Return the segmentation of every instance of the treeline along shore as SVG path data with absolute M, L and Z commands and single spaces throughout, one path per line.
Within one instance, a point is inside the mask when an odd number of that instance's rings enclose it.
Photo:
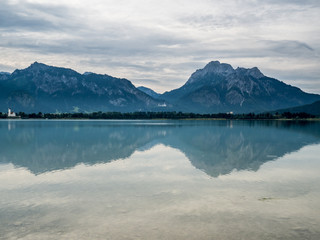
M 16 118 L 27 119 L 241 119 L 252 120 L 262 119 L 266 119 L 270 120 L 275 119 L 314 119 L 318 118 L 314 115 L 303 112 L 297 113 L 286 112 L 282 113 L 261 113 L 257 114 L 253 113 L 241 114 L 224 113 L 210 114 L 186 113 L 180 112 L 131 112 L 127 113 L 117 112 L 103 112 L 81 113 L 29 113 L 19 112 Z M 5 113 L 0 113 L 0 118 L 5 119 L 10 117 Z

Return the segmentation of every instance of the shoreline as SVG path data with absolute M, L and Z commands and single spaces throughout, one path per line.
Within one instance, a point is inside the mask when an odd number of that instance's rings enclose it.
M 105 118 L 107 119 L 99 118 L 1 118 L 0 121 L 3 120 L 16 120 L 14 121 L 21 120 L 41 120 L 45 121 L 50 120 L 84 120 L 88 121 L 92 120 L 107 121 L 117 121 L 115 120 L 123 121 L 136 121 L 134 120 L 141 121 L 161 121 L 161 120 L 165 121 L 169 120 L 176 121 L 229 121 L 320 121 L 320 118 L 291 118 L 287 119 L 285 118 L 263 119 L 257 119 L 251 118 L 253 119 L 242 118 L 244 119 L 236 118 L 179 118 L 147 118 L 134 118 L 130 119 L 124 118 Z
M 268 112 L 262 113 L 236 113 L 238 114 L 230 113 L 200 113 L 170 112 L 100 112 L 80 113 L 28 113 L 20 112 L 15 116 L 11 116 L 4 113 L 0 113 L 0 119 L 17 119 L 15 120 L 24 119 L 41 119 L 48 120 L 46 119 L 68 120 L 66 119 L 75 120 L 197 120 L 210 121 L 233 120 L 262 120 L 295 121 L 299 120 L 308 121 L 320 121 L 320 116 L 317 114 L 314 115 L 306 112 L 293 113 L 289 112 L 279 113 L 272 113 Z

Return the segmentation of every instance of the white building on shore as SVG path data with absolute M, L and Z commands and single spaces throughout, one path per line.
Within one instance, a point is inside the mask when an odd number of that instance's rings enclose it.
M 8 109 L 8 117 L 16 117 L 16 113 L 14 112 L 9 108 Z

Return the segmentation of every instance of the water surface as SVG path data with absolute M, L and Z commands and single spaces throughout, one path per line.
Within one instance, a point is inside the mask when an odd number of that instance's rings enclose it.
M 320 122 L 270 121 L 49 121 L 33 121 L 5 120 L 0 122 L 0 239 L 320 239 Z

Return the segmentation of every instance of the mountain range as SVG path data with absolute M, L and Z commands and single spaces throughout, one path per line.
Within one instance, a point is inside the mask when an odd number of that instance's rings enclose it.
M 105 75 L 90 73 L 81 74 L 73 70 L 69 69 L 50 66 L 41 63 L 35 62 L 25 69 L 21 70 L 15 70 L 11 75 L 5 74 L 0 74 L 0 110 L 5 112 L 8 107 L 12 108 L 16 111 L 33 112 L 69 112 L 118 111 L 124 112 L 128 111 L 134 111 L 157 110 L 165 101 L 159 100 L 153 98 L 136 88 L 130 81 Z
M 180 88 L 164 93 L 161 97 L 166 100 L 171 102 L 174 106 L 184 111 L 199 112 L 203 113 L 212 112 L 234 112 L 239 113 L 268 111 L 276 109 L 302 105 L 310 103 L 320 99 L 320 95 L 304 93 L 301 89 L 286 84 L 274 78 L 267 77 L 256 67 L 250 69 L 242 68 L 233 69 L 231 65 L 217 61 L 209 62 L 203 69 L 200 69 L 193 73 L 186 83 Z
M 16 111 L 33 112 L 70 112 L 117 111 L 121 112 L 140 111 L 177 111 L 203 113 L 234 112 L 234 113 L 261 112 L 294 107 L 301 105 L 310 104 L 320 99 L 320 95 L 305 93 L 301 89 L 286 84 L 276 79 L 265 76 L 258 68 L 240 68 L 234 69 L 231 65 L 217 61 L 212 61 L 203 68 L 193 73 L 184 85 L 177 89 L 161 94 L 157 93 L 151 89 L 142 86 L 137 88 L 127 79 L 117 78 L 107 75 L 97 74 L 88 72 L 81 74 L 71 69 L 50 66 L 36 62 L 32 64 L 26 69 L 16 70 L 12 73 L 0 72 L 0 111 L 6 112 L 9 107 Z

